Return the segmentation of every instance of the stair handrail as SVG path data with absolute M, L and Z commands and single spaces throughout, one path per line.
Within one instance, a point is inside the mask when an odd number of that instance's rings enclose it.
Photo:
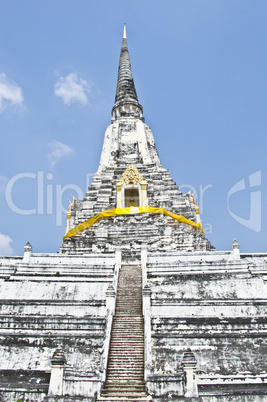
M 113 318 L 115 311 L 118 282 L 119 273 L 121 265 L 121 247 L 116 247 L 115 252 L 115 261 L 113 281 L 109 286 L 106 293 L 106 306 L 107 310 L 106 325 L 105 336 L 103 346 L 103 350 L 101 362 L 102 376 L 100 393 L 106 379 L 106 376 L 108 360 L 109 350 L 110 346 L 111 334 Z
M 142 244 L 141 249 L 141 258 L 142 280 L 142 284 L 143 292 L 142 290 L 143 302 L 143 306 L 144 328 L 144 336 L 145 346 L 144 355 L 145 365 L 144 376 L 145 382 L 149 376 L 151 372 L 152 362 L 152 356 L 151 333 L 151 290 L 147 283 L 147 244 Z
M 147 246 L 146 244 L 142 244 L 141 247 L 141 261 L 142 279 L 142 288 L 144 288 L 146 286 L 147 282 Z
M 117 291 L 118 283 L 119 273 L 121 265 L 122 252 L 121 247 L 116 247 L 115 254 L 115 265 L 113 281 L 113 286 L 115 290 L 116 295 L 117 295 Z

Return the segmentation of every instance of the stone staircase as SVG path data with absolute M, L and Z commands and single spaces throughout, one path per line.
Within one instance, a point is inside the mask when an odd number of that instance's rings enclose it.
M 118 284 L 115 314 L 113 320 L 108 361 L 106 380 L 98 401 L 126 401 L 130 401 L 135 402 L 152 400 L 147 396 L 144 378 L 144 322 L 142 312 L 142 284 L 141 267 L 138 265 L 122 265 L 120 270 Z

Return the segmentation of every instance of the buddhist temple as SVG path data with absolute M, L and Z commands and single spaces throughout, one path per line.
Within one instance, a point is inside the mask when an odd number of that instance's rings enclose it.
M 98 169 L 83 199 L 70 201 L 66 221 L 66 230 L 58 253 L 35 253 L 29 241 L 24 248 L 24 255 L 16 257 L 0 257 L 0 402 L 48 402 L 145 401 L 262 402 L 267 400 L 267 365 L 266 361 L 267 341 L 267 253 L 256 254 L 240 253 L 238 240 L 231 238 L 228 251 L 218 251 L 211 245 L 203 230 L 198 206 L 193 194 L 182 194 L 166 168 L 162 166 L 151 129 L 145 121 L 143 108 L 137 96 L 128 49 L 126 30 L 124 25 L 115 99 L 111 114 L 111 123 L 106 130 Z

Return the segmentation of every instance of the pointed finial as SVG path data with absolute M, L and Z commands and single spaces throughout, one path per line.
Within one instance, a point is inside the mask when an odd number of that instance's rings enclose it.
M 28 252 L 31 253 L 32 251 L 32 247 L 29 241 L 28 241 L 26 245 L 24 247 L 24 252 Z
M 127 39 L 126 30 L 126 26 L 124 23 L 123 37 L 123 39 Z
M 235 250 L 233 249 L 238 249 L 239 251 L 240 245 L 238 242 L 236 238 L 234 238 L 232 245 L 232 249 Z

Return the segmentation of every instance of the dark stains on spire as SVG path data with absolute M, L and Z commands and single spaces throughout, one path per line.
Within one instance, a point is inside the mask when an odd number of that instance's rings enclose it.
M 120 56 L 118 74 L 116 94 L 115 99 L 115 103 L 112 110 L 113 121 L 122 116 L 131 116 L 139 118 L 142 118 L 143 107 L 139 103 L 134 83 L 131 66 L 128 48 L 126 33 L 126 28 L 124 24 L 124 28 L 122 46 Z

